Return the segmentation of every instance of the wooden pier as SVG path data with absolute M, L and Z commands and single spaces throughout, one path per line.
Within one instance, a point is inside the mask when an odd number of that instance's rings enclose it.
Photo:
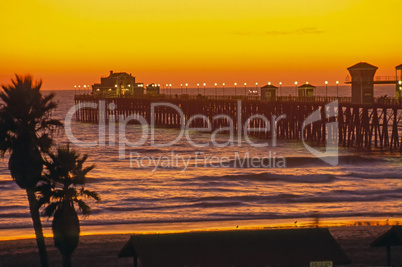
M 155 125 L 159 127 L 180 128 L 192 115 L 201 114 L 207 117 L 211 123 L 212 131 L 229 126 L 229 119 L 225 117 L 214 119 L 214 116 L 224 114 L 232 118 L 234 131 L 243 131 L 248 118 L 255 115 L 262 115 L 271 120 L 272 116 L 278 117 L 285 114 L 286 118 L 279 120 L 275 127 L 277 139 L 302 139 L 302 134 L 306 141 L 319 145 L 325 144 L 327 136 L 327 129 L 326 124 L 332 122 L 338 122 L 338 133 L 337 138 L 339 147 L 396 152 L 402 153 L 402 105 L 395 99 L 377 99 L 371 104 L 357 104 L 351 103 L 350 98 L 322 97 L 279 97 L 274 101 L 262 101 L 255 97 L 241 97 L 237 96 L 213 97 L 183 95 L 179 96 L 168 96 L 164 95 L 156 96 L 100 98 L 88 95 L 75 95 L 75 102 L 77 109 L 75 115 L 78 122 L 97 123 L 101 120 L 106 122 L 110 120 L 117 121 L 132 115 L 142 116 L 149 123 L 151 119 L 151 104 L 164 102 L 173 104 L 181 109 L 184 116 L 180 116 L 178 112 L 171 107 L 163 106 L 155 107 L 154 118 Z M 266 122 L 261 118 L 257 117 L 249 122 L 248 126 L 262 130 L 254 132 L 248 134 L 265 140 L 271 138 L 271 132 L 266 127 Z M 325 105 L 335 100 L 338 100 L 337 116 L 326 118 L 325 113 Z M 316 110 L 321 110 L 321 120 L 306 126 L 302 133 L 302 129 L 305 119 Z M 206 120 L 198 118 L 189 123 L 190 127 L 204 128 L 208 127 Z M 99 101 L 103 101 L 105 108 L 105 113 L 100 115 L 99 108 Z M 96 103 L 98 108 L 83 108 L 84 103 Z M 241 110 L 239 110 L 239 101 L 241 101 Z M 112 102 L 115 108 L 109 108 Z

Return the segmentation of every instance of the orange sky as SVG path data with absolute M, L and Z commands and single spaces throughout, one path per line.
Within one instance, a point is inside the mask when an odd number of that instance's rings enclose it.
M 333 83 L 337 80 L 343 81 L 347 73 L 346 68 L 360 61 L 366 61 L 379 67 L 378 75 L 394 75 L 394 67 L 402 63 L 401 49 L 402 41 L 400 16 L 402 8 L 402 1 L 398 0 L 303 0 L 262 1 L 258 0 L 119 0 L 112 1 L 98 0 L 83 1 L 79 0 L 22 0 L 3 2 L 0 12 L 1 33 L 0 52 L 0 84 L 8 83 L 15 73 L 23 74 L 28 73 L 44 80 L 44 89 L 72 89 L 75 84 L 92 84 L 99 81 L 99 76 L 107 76 L 110 70 L 131 72 L 139 82 L 173 83 L 173 87 L 186 82 L 194 86 L 197 82 L 211 84 L 216 82 L 229 84 L 246 82 L 251 83 L 282 82 L 290 85 L 295 81 L 322 84 L 327 80 Z

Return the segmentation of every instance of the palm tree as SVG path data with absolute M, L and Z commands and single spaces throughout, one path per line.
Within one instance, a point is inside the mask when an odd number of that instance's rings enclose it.
M 55 129 L 62 126 L 61 121 L 52 119 L 51 113 L 56 107 L 56 103 L 52 101 L 55 95 L 51 94 L 43 97 L 40 91 L 42 83 L 41 81 L 34 83 L 31 76 L 24 77 L 16 75 L 16 79 L 12 80 L 12 84 L 7 86 L 2 86 L 2 92 L 0 92 L 0 99 L 3 103 L 0 106 L 0 153 L 3 158 L 8 151 L 10 155 L 8 167 L 12 177 L 20 188 L 25 189 L 27 194 L 31 216 L 34 228 L 42 266 L 48 266 L 48 262 L 39 211 L 40 206 L 35 195 L 36 185 L 41 178 L 43 166 L 43 161 L 42 154 L 48 151 L 52 143 L 52 135 Z
M 68 148 L 57 148 L 57 154 L 49 154 L 50 159 L 45 162 L 46 168 L 44 186 L 42 192 L 42 197 L 44 201 L 50 203 L 43 209 L 43 214 L 48 217 L 53 216 L 52 227 L 55 245 L 63 255 L 63 266 L 71 266 L 71 256 L 79 242 L 80 227 L 75 205 L 76 204 L 84 216 L 90 214 L 91 209 L 82 199 L 82 197 L 91 198 L 99 202 L 100 198 L 96 192 L 91 191 L 84 189 L 87 173 L 93 169 L 94 165 L 83 167 L 84 164 L 87 159 L 87 155 L 80 156 L 80 154 L 72 150 Z

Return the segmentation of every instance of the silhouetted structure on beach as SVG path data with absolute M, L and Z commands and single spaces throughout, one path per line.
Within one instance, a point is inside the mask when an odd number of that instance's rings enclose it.
M 392 226 L 392 228 L 372 242 L 371 245 L 373 247 L 386 247 L 387 251 L 387 265 L 391 267 L 391 247 L 396 246 L 402 247 L 402 226 Z
M 307 228 L 305 229 L 246 230 L 193 232 L 168 234 L 155 234 L 133 235 L 119 253 L 119 257 L 134 257 L 134 267 L 140 262 L 142 267 L 159 266 L 274 266 L 309 266 L 310 262 L 332 262 L 336 264 L 346 264 L 350 262 L 342 249 L 327 229 L 319 228 Z

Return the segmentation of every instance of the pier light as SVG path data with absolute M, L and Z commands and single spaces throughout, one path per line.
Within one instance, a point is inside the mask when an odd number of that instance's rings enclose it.
M 306 84 L 309 84 L 308 80 L 307 82 L 306 80 Z
M 131 87 L 131 84 L 128 84 L 128 87 Z
M 244 86 L 244 95 L 247 96 L 247 93 L 246 88 L 247 84 L 245 81 Z
M 402 81 L 397 82 L 399 83 L 400 86 L 402 83 Z
M 197 86 L 199 86 L 199 83 L 197 83 Z
M 86 88 L 86 85 L 84 85 L 84 88 Z
M 279 96 L 281 96 L 281 88 L 282 82 L 279 82 Z
M 235 86 L 237 86 L 237 83 L 234 83 Z
M 206 83 L 203 83 L 203 86 L 206 86 Z
M 271 82 L 268 82 L 268 85 L 271 85 Z
M 117 88 L 117 84 L 115 84 L 116 89 Z
M 337 99 L 339 96 L 338 92 L 339 90 L 338 91 L 339 87 L 339 81 L 336 81 L 337 91 Z
M 299 83 L 296 81 L 295 84 L 296 85 Z
M 328 81 L 325 81 L 326 89 L 326 99 L 328 95 Z
M 328 83 L 328 81 L 325 81 L 326 86 Z
M 222 95 L 225 95 L 225 83 L 223 83 L 222 86 L 223 86 Z
M 298 96 L 297 87 L 298 82 L 296 80 L 294 84 L 295 84 L 295 92 L 296 98 Z
M 188 83 L 186 83 L 185 86 L 188 86 Z
M 217 86 L 217 83 L 215 83 L 215 86 Z
M 74 85 L 75 89 L 77 86 L 78 85 Z

